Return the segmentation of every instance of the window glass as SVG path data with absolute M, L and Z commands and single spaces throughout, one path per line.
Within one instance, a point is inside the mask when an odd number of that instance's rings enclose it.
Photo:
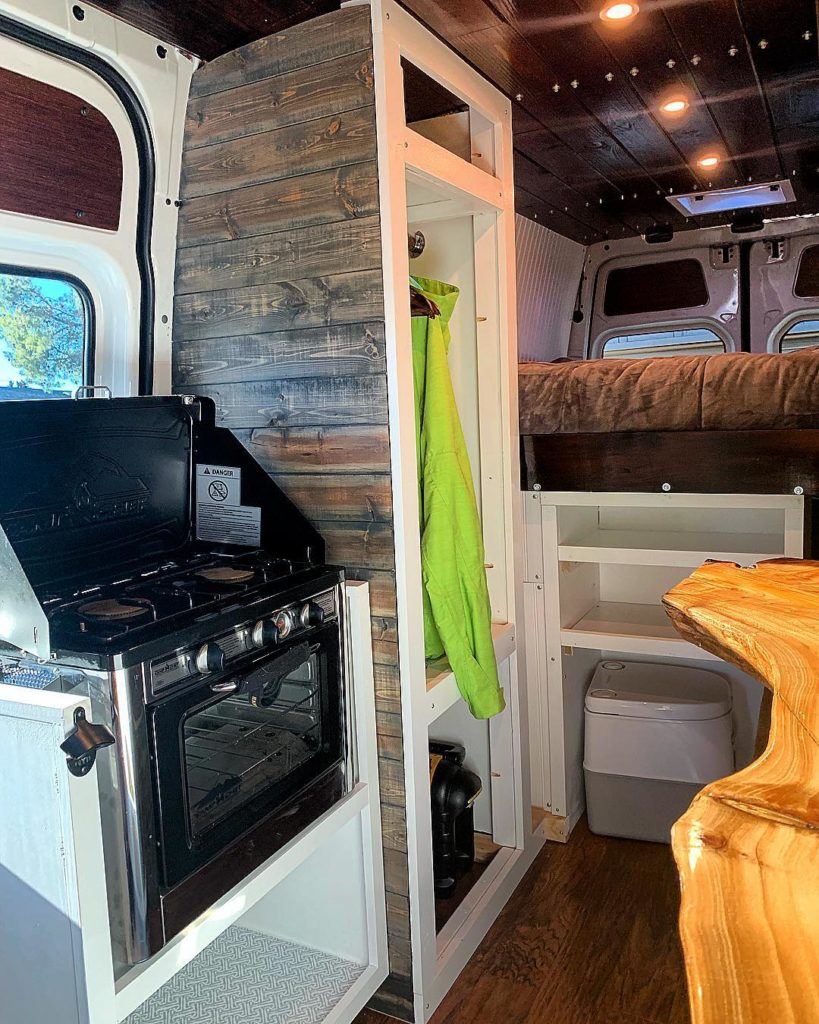
M 814 297 L 819 296 L 819 244 L 805 248 L 802 254 L 794 288 L 795 295 L 799 297 Z
M 602 353 L 603 358 L 628 358 L 661 357 L 680 355 L 711 355 L 725 352 L 725 343 L 712 330 L 705 328 L 681 329 L 622 335 L 610 339 L 605 342 Z
M 790 352 L 800 349 L 819 346 L 819 319 L 801 321 L 793 325 L 783 336 L 780 342 L 780 351 L 784 353 Z
M 627 316 L 667 310 L 697 307 L 706 305 L 709 298 L 703 267 L 697 259 L 684 259 L 651 263 L 614 269 L 609 273 L 606 283 L 604 305 L 604 315 L 609 316 Z
M 89 301 L 76 285 L 65 279 L 31 272 L 0 270 L 0 401 L 70 397 L 76 388 L 86 382 L 87 352 L 89 329 Z

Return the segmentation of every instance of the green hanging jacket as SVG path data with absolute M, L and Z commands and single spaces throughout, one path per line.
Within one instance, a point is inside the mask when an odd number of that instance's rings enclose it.
M 484 545 L 468 454 L 453 390 L 447 355 L 450 342 L 449 323 L 459 292 L 456 287 L 426 279 L 413 279 L 412 283 L 440 308 L 440 318 L 412 317 L 412 336 L 418 465 L 425 645 L 426 658 L 447 656 L 460 692 L 476 718 L 486 719 L 504 710 L 505 700 L 499 682 L 491 629 L 491 610 L 486 579 Z

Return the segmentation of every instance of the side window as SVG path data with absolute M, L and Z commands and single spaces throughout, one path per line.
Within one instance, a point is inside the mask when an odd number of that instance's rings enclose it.
M 819 347 L 819 319 L 802 320 L 791 326 L 782 337 L 779 344 L 779 351 L 783 353 L 791 352 L 805 348 Z
M 72 279 L 33 270 L 2 267 L 0 271 L 0 401 L 63 398 L 71 396 L 78 387 L 93 381 L 93 309 L 90 296 L 84 286 Z
M 710 299 L 702 265 L 698 259 L 680 259 L 613 269 L 609 274 L 606 282 L 603 312 L 606 317 L 629 316 L 655 312 L 705 306 Z
M 726 351 L 725 343 L 715 332 L 707 328 L 691 328 L 689 329 L 673 329 L 621 335 L 607 339 L 602 348 L 602 358 L 630 358 L 663 357 L 682 355 L 709 355 L 722 353 Z

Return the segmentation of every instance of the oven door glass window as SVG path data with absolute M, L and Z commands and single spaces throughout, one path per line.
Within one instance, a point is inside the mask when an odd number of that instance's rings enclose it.
M 278 815 L 287 816 L 303 803 L 313 784 L 322 789 L 345 785 L 345 699 L 342 676 L 339 625 L 334 621 L 302 641 L 297 640 L 239 669 L 202 678 L 198 686 L 186 686 L 151 708 L 152 747 L 155 759 L 161 855 L 165 885 L 173 886 L 238 841 L 244 834 L 262 827 L 272 836 L 276 829 L 271 823 Z
M 321 708 L 321 690 L 320 651 L 305 649 L 305 659 L 284 676 L 278 675 L 274 661 L 267 679 L 259 681 L 255 692 L 231 695 L 188 716 L 182 725 L 189 836 L 194 840 L 246 804 L 292 775 L 321 751 L 324 741 Z

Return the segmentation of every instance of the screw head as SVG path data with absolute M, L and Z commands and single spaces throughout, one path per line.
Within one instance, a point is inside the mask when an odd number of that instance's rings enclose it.
M 573 89 L 577 89 L 579 86 L 579 82 L 577 79 L 573 79 L 570 84 Z
M 639 73 L 639 69 L 635 66 L 631 68 L 629 73 L 632 77 L 636 77 Z
M 670 492 L 672 488 L 671 489 L 671 484 L 667 482 L 663 482 L 661 486 L 662 491 L 666 492 Z
M 523 96 L 521 93 L 517 93 L 515 97 L 515 98 L 517 102 L 521 102 L 523 100 Z
M 763 38 L 759 41 L 758 45 L 759 49 L 764 50 L 768 48 L 769 44 L 768 40 Z
M 699 55 L 696 55 L 692 56 L 691 61 L 692 65 L 697 66 L 701 63 L 701 58 Z
M 612 72 L 608 72 L 605 76 L 606 81 L 610 82 L 614 80 L 614 75 Z
M 813 36 L 812 30 L 807 30 L 803 32 L 802 37 L 804 41 L 810 41 Z
M 739 51 L 735 45 L 731 45 L 728 50 L 729 57 L 736 57 Z
M 793 491 L 795 495 L 800 495 L 804 494 L 804 489 L 802 486 L 798 485 L 794 487 Z
M 557 94 L 560 90 L 560 84 L 556 83 L 552 85 L 552 91 Z

